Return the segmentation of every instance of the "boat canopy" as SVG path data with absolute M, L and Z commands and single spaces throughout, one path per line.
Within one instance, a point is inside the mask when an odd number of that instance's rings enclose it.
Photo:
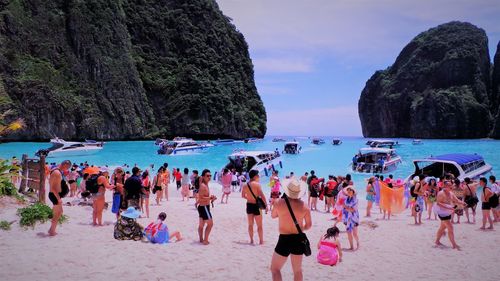
M 443 154 L 445 155 L 441 155 L 427 158 L 427 160 L 451 161 L 455 162 L 460 165 L 463 165 L 471 162 L 475 162 L 481 160 L 483 160 L 483 157 L 479 155 L 475 154 Z

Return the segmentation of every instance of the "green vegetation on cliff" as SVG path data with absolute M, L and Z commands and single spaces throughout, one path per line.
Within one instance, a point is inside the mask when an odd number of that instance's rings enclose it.
M 490 59 L 488 49 L 488 40 L 484 31 L 469 23 L 451 22 L 431 29 L 418 35 L 403 49 L 393 65 L 384 71 L 378 71 L 370 78 L 362 92 L 358 106 L 364 136 L 371 137 L 453 138 L 476 138 L 487 137 L 490 133 L 492 122 L 492 115 L 489 108 L 490 88 Z
M 14 109 L 18 115 L 26 120 L 27 129 L 13 136 L 18 139 L 41 139 L 57 136 L 64 138 L 134 139 L 147 137 L 180 135 L 206 137 L 229 136 L 233 137 L 264 136 L 266 129 L 266 114 L 253 80 L 253 68 L 244 38 L 221 12 L 214 0 L 169 1 L 127 0 L 114 1 L 96 0 L 0 0 L 0 109 Z

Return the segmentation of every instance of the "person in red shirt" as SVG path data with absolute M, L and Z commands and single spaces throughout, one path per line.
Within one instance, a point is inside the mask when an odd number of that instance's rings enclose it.
M 326 198 L 327 212 L 328 214 L 330 211 L 330 207 L 332 207 L 334 203 L 335 199 L 335 196 L 334 191 L 336 188 L 338 184 L 335 180 L 334 178 L 335 177 L 331 175 L 330 174 L 329 179 L 326 183 L 326 189 L 324 194 Z
M 173 175 L 174 175 L 176 183 L 177 189 L 178 191 L 181 187 L 182 173 L 181 173 L 179 168 L 175 169 L 177 170 L 174 169 L 175 171 Z

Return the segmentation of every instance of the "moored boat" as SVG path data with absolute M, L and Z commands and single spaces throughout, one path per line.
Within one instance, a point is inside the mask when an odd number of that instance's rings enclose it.
M 229 161 L 222 170 L 227 167 L 230 170 L 235 169 L 238 173 L 247 172 L 251 170 L 256 170 L 260 172 L 264 172 L 265 177 L 266 176 L 270 175 L 271 171 L 281 168 L 283 166 L 280 155 L 275 151 L 247 151 L 242 150 L 235 152 L 228 156 Z
M 301 148 L 298 142 L 286 142 L 284 146 L 283 153 L 288 154 L 296 154 L 300 153 Z
M 338 145 L 342 144 L 342 141 L 340 139 L 336 138 L 335 137 L 332 141 L 332 145 Z
M 85 142 L 70 142 L 59 138 L 55 138 L 50 140 L 52 146 L 46 149 L 39 150 L 36 155 L 44 154 L 49 156 L 47 157 L 68 156 L 75 156 L 88 155 L 96 153 L 100 151 L 104 148 L 104 142 L 90 141 L 86 140 Z
M 438 178 L 445 175 L 447 173 L 451 173 L 458 179 L 463 180 L 467 177 L 472 179 L 476 179 L 491 172 L 492 166 L 486 163 L 482 156 L 475 154 L 462 154 L 457 153 L 453 154 L 447 154 L 412 160 L 415 167 L 414 173 L 407 178 L 410 179 L 417 175 L 423 174 L 430 177 L 434 177 Z
M 388 173 L 393 171 L 397 169 L 398 165 L 402 163 L 401 157 L 397 154 L 395 149 L 381 148 L 361 148 L 358 154 L 354 156 L 351 166 L 352 171 L 362 173 Z
M 204 143 L 198 143 L 192 139 L 186 138 L 176 138 L 171 141 L 162 142 L 158 150 L 158 154 L 174 155 L 186 153 L 195 152 L 201 151 L 213 146 L 212 144 Z
M 323 139 L 319 138 L 313 138 L 312 143 L 316 145 L 320 145 L 325 143 L 325 141 Z

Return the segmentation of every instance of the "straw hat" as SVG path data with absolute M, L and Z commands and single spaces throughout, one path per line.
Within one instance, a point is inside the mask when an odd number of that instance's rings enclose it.
M 350 185 L 346 187 L 346 192 L 347 190 L 351 190 L 355 193 L 353 194 L 356 194 L 356 192 L 355 188 L 351 185 Z
M 292 178 L 290 179 L 285 179 L 282 181 L 282 185 L 284 188 L 284 193 L 291 199 L 298 199 L 302 197 L 305 193 L 307 189 L 307 186 L 305 182 L 297 180 L 298 179 Z
M 135 209 L 135 207 L 128 207 L 128 209 L 120 215 L 127 218 L 137 219 L 140 215 L 140 212 Z

